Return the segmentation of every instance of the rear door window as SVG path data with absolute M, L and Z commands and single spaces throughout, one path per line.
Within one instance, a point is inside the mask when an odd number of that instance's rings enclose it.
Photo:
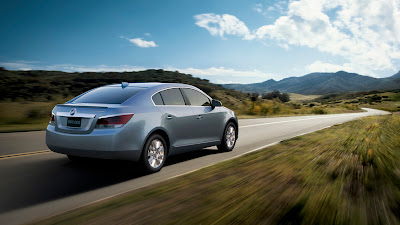
M 95 89 L 84 94 L 78 98 L 73 101 L 72 103 L 92 103 L 115 104 L 120 104 L 124 102 L 130 98 L 131 97 L 143 90 L 145 90 L 145 88 L 133 87 L 128 87 L 124 88 L 120 87 L 101 87 L 96 89 Z
M 155 105 L 164 105 L 164 103 L 160 93 L 155 93 L 157 94 L 153 95 L 152 99 Z
M 211 104 L 209 98 L 200 92 L 199 91 L 187 88 L 184 88 L 182 89 L 188 99 L 189 99 L 190 105 L 195 106 L 210 106 Z
M 181 92 L 178 88 L 171 88 L 173 89 L 168 89 L 160 92 L 165 105 L 185 105 L 185 102 Z

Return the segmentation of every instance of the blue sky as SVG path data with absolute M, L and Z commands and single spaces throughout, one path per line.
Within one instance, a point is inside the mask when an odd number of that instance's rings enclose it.
M 152 68 L 159 68 L 187 73 L 219 83 L 248 83 L 264 81 L 272 78 L 278 80 L 291 76 L 300 76 L 312 72 L 334 72 L 342 70 L 378 77 L 384 77 L 392 75 L 400 69 L 400 2 L 396 0 L 384 0 L 380 1 L 356 0 L 352 1 L 338 0 L 261 1 L 251 0 L 244 1 L 228 0 L 204 0 L 200 1 L 186 0 L 156 1 L 152 0 L 124 1 L 63 1 L 59 0 L 43 1 L 12 0 L 14 1 L 3 1 L 0 10 L 0 66 L 15 70 L 41 69 L 48 70 L 79 71 L 134 71 Z

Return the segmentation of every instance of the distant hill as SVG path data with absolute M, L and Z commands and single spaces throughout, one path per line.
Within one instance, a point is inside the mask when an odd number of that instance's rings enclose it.
M 313 73 L 299 77 L 291 77 L 276 81 L 272 79 L 261 83 L 243 84 L 225 84 L 223 87 L 243 92 L 253 92 L 266 93 L 275 90 L 288 93 L 309 94 L 325 94 L 332 93 L 355 92 L 379 90 L 387 90 L 400 88 L 400 72 L 388 78 L 375 78 L 354 73 L 350 73 L 343 71 L 339 71 L 335 73 Z
M 72 97 L 94 88 L 109 84 L 125 82 L 154 82 L 177 83 L 183 83 L 193 85 L 201 89 L 212 97 L 222 101 L 225 106 L 234 107 L 240 106 L 247 97 L 247 95 L 243 93 L 227 89 L 219 85 L 211 83 L 208 80 L 192 77 L 192 75 L 169 71 L 159 70 L 150 70 L 135 72 L 107 72 L 101 73 L 95 72 L 71 73 L 56 71 L 43 71 L 39 70 L 33 71 L 10 71 L 0 67 L 0 101 L 52 101 L 59 96 L 65 98 Z

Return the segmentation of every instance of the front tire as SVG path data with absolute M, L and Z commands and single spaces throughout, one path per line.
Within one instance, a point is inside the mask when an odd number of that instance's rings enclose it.
M 157 134 L 152 134 L 147 140 L 144 146 L 144 147 L 141 160 L 143 165 L 147 172 L 153 173 L 156 172 L 160 171 L 165 163 L 167 155 L 167 147 L 166 143 L 164 139 L 161 135 Z
M 224 132 L 222 140 L 220 145 L 217 145 L 217 147 L 220 151 L 227 152 L 232 151 L 235 146 L 236 142 L 236 132 L 237 128 L 235 124 L 233 122 L 229 122 L 226 126 Z

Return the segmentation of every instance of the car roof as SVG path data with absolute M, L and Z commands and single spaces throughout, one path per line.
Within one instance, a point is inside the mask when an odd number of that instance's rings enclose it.
M 193 86 L 185 84 L 179 83 L 169 83 L 151 82 L 147 82 L 145 83 L 128 83 L 128 86 L 126 87 L 132 87 L 149 88 L 157 87 L 159 88 L 176 87 L 193 87 Z M 108 87 L 121 87 L 122 83 L 120 83 L 118 84 L 105 85 Z
M 123 82 L 123 83 L 107 85 L 102 87 L 120 87 L 125 86 L 125 88 L 142 88 L 144 89 L 127 100 L 123 103 L 121 104 L 129 104 L 133 101 L 136 101 L 146 95 L 151 97 L 155 93 L 162 90 L 170 88 L 188 88 L 195 89 L 201 92 L 207 96 L 208 98 L 213 99 L 200 89 L 194 86 L 186 84 L 178 83 L 162 83 L 158 82 L 134 83 L 129 83 Z

